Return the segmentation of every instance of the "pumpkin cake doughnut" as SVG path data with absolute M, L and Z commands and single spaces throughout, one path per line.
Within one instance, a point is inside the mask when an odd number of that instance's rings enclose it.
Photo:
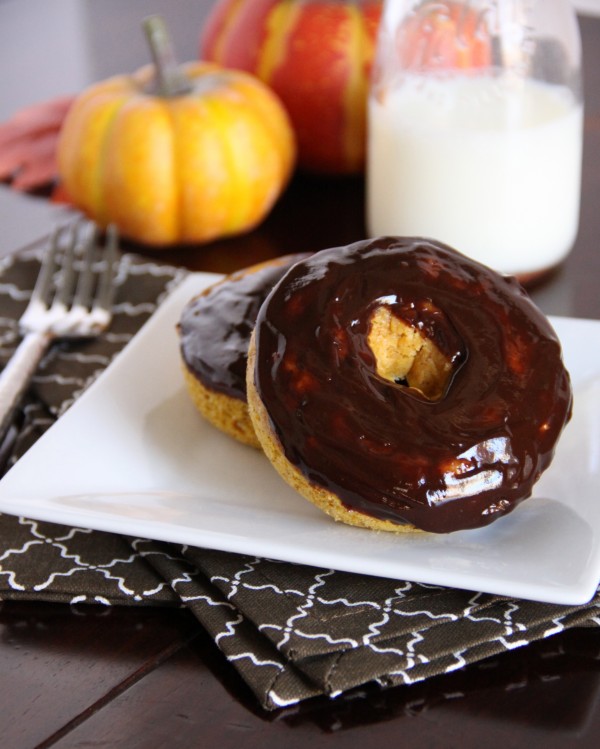
M 265 454 L 288 483 L 336 520 L 377 530 L 447 532 L 484 526 L 509 513 L 531 493 L 534 484 L 551 462 L 556 442 L 571 414 L 572 394 L 569 376 L 563 364 L 560 344 L 551 326 L 514 278 L 504 277 L 444 245 L 427 239 L 385 237 L 322 251 L 291 267 L 272 291 L 259 311 L 248 354 L 247 393 L 252 422 Z
M 184 308 L 177 327 L 185 384 L 195 406 L 208 421 L 221 430 L 244 444 L 260 448 L 248 412 L 246 398 L 246 369 L 248 345 L 258 310 L 271 288 L 294 262 L 307 257 L 307 253 L 280 257 L 236 272 L 213 284 L 191 300 Z

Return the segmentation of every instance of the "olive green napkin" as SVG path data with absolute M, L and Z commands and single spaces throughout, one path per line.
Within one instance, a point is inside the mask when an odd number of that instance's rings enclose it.
M 268 711 L 320 695 L 334 696 L 369 682 L 385 687 L 422 681 L 577 626 L 600 625 L 600 595 L 584 606 L 557 606 L 404 581 L 384 579 L 99 532 L 0 514 L 0 599 L 42 600 L 75 603 L 188 606 Z M 120 262 L 119 285 L 111 330 L 98 340 L 53 347 L 42 363 L 0 454 L 1 471 L 7 470 L 76 399 L 139 329 L 183 275 L 182 271 L 125 253 Z M 0 360 L 7 361 L 18 340 L 16 323 L 26 304 L 39 268 L 41 245 L 3 262 L 0 278 Z

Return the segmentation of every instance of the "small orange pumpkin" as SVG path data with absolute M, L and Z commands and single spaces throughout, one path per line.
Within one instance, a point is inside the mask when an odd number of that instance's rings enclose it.
M 288 117 L 276 96 L 254 76 L 198 61 L 180 67 L 175 64 L 162 20 L 154 16 L 145 23 L 155 62 L 131 75 L 116 76 L 92 86 L 75 99 L 63 125 L 58 146 L 59 175 L 70 201 L 103 226 L 114 222 L 123 236 L 149 245 L 166 246 L 178 243 L 199 243 L 249 230 L 264 218 L 285 187 L 295 162 L 295 140 Z

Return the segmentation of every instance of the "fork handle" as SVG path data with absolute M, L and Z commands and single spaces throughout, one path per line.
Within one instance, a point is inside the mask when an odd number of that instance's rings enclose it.
M 32 332 L 26 334 L 5 367 L 0 374 L 0 438 L 4 436 L 11 422 L 15 408 L 28 385 L 51 341 L 51 337 L 48 333 L 40 332 Z

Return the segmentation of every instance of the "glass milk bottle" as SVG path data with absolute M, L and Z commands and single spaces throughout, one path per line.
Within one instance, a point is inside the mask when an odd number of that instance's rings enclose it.
M 433 237 L 504 273 L 515 274 L 525 282 L 559 264 L 569 252 L 577 234 L 579 214 L 583 120 L 580 37 L 576 18 L 569 0 L 385 0 L 368 103 L 367 225 L 370 236 L 389 234 Z

